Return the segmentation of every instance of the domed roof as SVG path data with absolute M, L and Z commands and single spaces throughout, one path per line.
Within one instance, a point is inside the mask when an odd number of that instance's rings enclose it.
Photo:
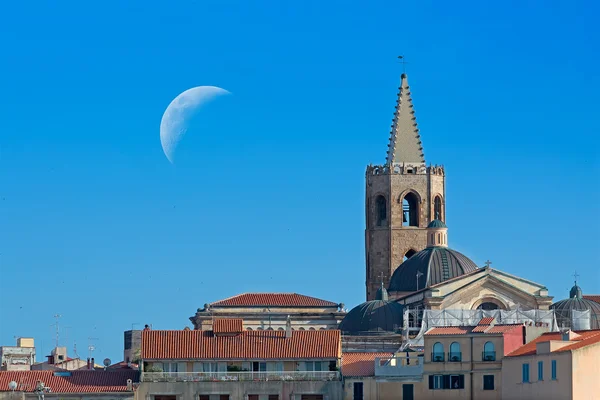
M 577 329 L 600 329 L 600 303 L 583 298 L 582 289 L 576 284 L 570 289 L 570 298 L 558 301 L 556 303 L 552 304 L 550 308 L 554 310 L 559 328 L 563 327 L 572 327 L 573 310 L 580 311 L 590 311 L 590 324 L 589 328 L 585 326 L 581 327 L 575 327 Z
M 447 228 L 446 224 L 442 221 L 438 219 L 435 219 L 429 223 L 427 227 L 428 228 Z
M 375 300 L 365 302 L 353 308 L 344 318 L 340 323 L 339 329 L 346 334 L 354 335 L 367 334 L 365 335 L 392 333 L 396 331 L 402 327 L 403 315 L 404 309 L 402 305 L 396 302 L 388 300 L 388 295 L 386 289 L 382 286 L 378 291 Z
M 474 271 L 478 268 L 474 262 L 459 252 L 445 247 L 429 247 L 413 255 L 400 265 L 393 273 L 388 289 L 389 291 L 402 292 L 410 292 L 419 290 L 445 281 Z M 419 273 L 419 277 L 417 280 L 417 273 Z

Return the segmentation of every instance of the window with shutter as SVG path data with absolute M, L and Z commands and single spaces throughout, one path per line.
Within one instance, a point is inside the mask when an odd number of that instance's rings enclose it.
M 363 382 L 354 382 L 354 388 L 353 399 L 356 400 L 363 400 Z
M 494 390 L 494 375 L 484 375 L 483 378 L 483 390 Z

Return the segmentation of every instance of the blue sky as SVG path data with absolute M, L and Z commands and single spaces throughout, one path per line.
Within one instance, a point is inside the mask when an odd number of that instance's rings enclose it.
M 0 345 L 13 345 L 15 336 L 35 336 L 40 357 L 48 353 L 53 343 L 53 315 L 61 313 L 61 342 L 86 357 L 89 337 L 97 338 L 95 358 L 122 359 L 122 331 L 148 322 L 158 329 L 180 329 L 189 324 L 188 317 L 205 303 L 247 291 L 300 292 L 353 306 L 364 300 L 364 170 L 368 163 L 383 163 L 401 68 L 396 57 L 404 53 L 427 162 L 445 165 L 447 173 L 447 219 L 450 245 L 481 265 L 489 257 L 494 267 L 545 284 L 556 299 L 566 297 L 577 269 L 584 293 L 600 293 L 598 234 L 600 191 L 598 145 L 600 75 L 598 71 L 600 34 L 593 17 L 600 11 L 594 2 L 514 1 L 498 2 L 379 2 L 369 5 L 359 1 L 253 2 L 239 1 L 149 2 L 46 2 L 3 3 L 0 13 L 0 102 L 0 281 Z M 197 85 L 217 85 L 234 93 L 195 117 L 172 166 L 160 147 L 159 126 L 163 110 L 178 93 Z

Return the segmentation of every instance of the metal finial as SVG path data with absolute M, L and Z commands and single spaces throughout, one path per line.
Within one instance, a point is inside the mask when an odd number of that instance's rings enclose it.
M 406 66 L 407 62 L 404 60 L 404 56 L 402 55 L 401 55 L 397 57 L 399 58 L 397 59 L 401 60 L 400 63 L 402 64 L 403 68 L 403 74 L 405 74 L 406 70 Z
M 486 267 L 489 268 L 492 263 L 489 259 L 485 262 Z
M 575 282 L 575 286 L 577 283 L 577 279 L 580 275 L 575 271 L 575 273 L 571 276 L 574 276 Z

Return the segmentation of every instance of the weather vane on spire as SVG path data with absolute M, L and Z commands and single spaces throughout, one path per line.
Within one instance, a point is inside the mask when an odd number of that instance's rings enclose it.
M 399 55 L 401 56 L 398 56 L 398 58 L 403 67 L 403 75 L 406 71 L 406 66 L 407 62 L 405 60 L 403 55 Z

